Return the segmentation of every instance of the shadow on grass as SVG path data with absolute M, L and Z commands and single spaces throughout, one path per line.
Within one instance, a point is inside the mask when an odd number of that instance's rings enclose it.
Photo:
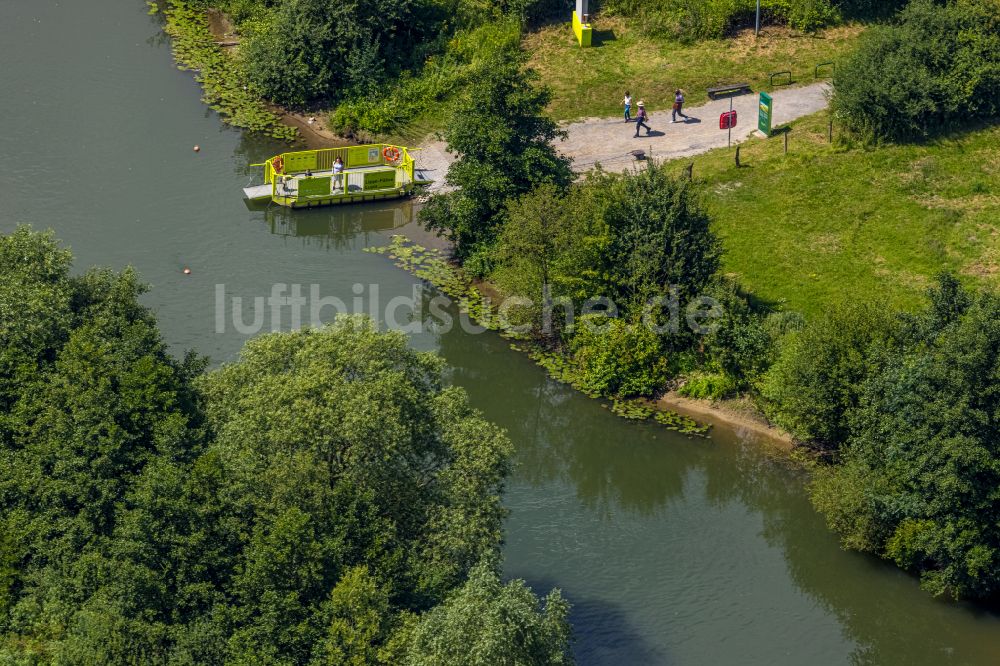
M 607 29 L 603 30 L 593 29 L 591 37 L 591 48 L 602 47 L 606 43 L 614 42 L 617 38 L 613 29 Z

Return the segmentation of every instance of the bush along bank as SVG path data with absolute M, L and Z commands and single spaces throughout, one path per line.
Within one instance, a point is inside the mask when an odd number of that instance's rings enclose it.
M 229 55 L 216 43 L 210 30 L 205 9 L 181 0 L 168 0 L 161 8 L 165 20 L 164 29 L 171 39 L 172 51 L 180 69 L 193 71 L 196 81 L 202 86 L 204 103 L 221 115 L 224 121 L 233 126 L 261 133 L 282 140 L 293 141 L 299 137 L 297 130 L 282 123 L 280 118 L 247 86 L 238 61 Z
M 440 250 L 427 249 L 399 235 L 393 235 L 390 245 L 365 249 L 367 251 L 388 257 L 400 268 L 427 282 L 449 298 L 459 310 L 477 324 L 512 340 L 511 349 L 526 353 L 556 381 L 567 384 L 595 399 L 607 398 L 601 403 L 617 415 L 631 420 L 652 421 L 679 433 L 692 436 L 706 436 L 710 428 L 686 416 L 656 407 L 646 400 L 633 397 L 623 397 L 595 389 L 577 359 L 561 350 L 551 349 L 505 317 L 500 317 L 487 298 L 460 267 L 448 261 Z

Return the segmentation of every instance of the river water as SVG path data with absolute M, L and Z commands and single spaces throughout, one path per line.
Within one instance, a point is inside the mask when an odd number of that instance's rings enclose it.
M 932 600 L 910 577 L 872 558 L 844 552 L 806 501 L 801 474 L 748 435 L 718 427 L 710 441 L 696 440 L 616 418 L 599 404 L 547 379 L 542 371 L 493 334 L 475 335 L 456 327 L 412 335 L 414 347 L 439 351 L 453 367 L 453 381 L 467 389 L 475 406 L 508 431 L 518 450 L 518 468 L 507 488 L 506 574 L 526 579 L 538 592 L 558 585 L 572 602 L 578 661 L 583 664 L 1000 664 L 1000 617 L 973 606 Z M 244 298 L 243 326 L 253 322 L 252 299 L 270 296 L 274 284 L 301 285 L 309 313 L 319 298 L 337 297 L 350 306 L 359 294 L 364 304 L 413 294 L 414 279 L 364 247 L 385 243 L 395 227 L 416 235 L 409 204 L 291 213 L 246 209 L 239 190 L 249 179 L 248 165 L 278 151 L 275 144 L 226 127 L 201 102 L 190 74 L 176 70 L 158 23 L 140 0 L 0 0 L 0 231 L 9 232 L 20 222 L 51 229 L 74 250 L 78 267 L 134 265 L 152 288 L 145 301 L 157 311 L 166 339 L 177 352 L 191 347 L 219 362 L 234 359 L 245 339 L 228 314 L 217 322 L 219 290 L 228 309 L 234 296 Z M 292 326 L 289 311 L 276 318 L 262 307 L 264 328 Z

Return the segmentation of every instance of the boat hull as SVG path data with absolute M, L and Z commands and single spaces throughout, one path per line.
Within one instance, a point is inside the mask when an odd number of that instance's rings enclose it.
M 299 209 L 350 204 L 407 197 L 412 192 L 407 188 L 399 188 L 398 190 L 371 192 L 361 192 L 313 198 L 306 200 L 295 200 L 290 198 L 276 197 L 273 200 L 276 204 L 290 208 Z

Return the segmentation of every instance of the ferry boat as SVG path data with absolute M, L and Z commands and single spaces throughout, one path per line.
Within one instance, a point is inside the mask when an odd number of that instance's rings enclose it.
M 408 148 L 389 144 L 370 144 L 347 147 L 290 152 L 274 156 L 263 163 L 251 165 L 263 168 L 264 184 L 244 188 L 244 197 L 251 202 L 270 202 L 290 208 L 305 208 L 398 198 L 409 195 L 417 185 L 430 183 L 423 172 L 417 168 Z

